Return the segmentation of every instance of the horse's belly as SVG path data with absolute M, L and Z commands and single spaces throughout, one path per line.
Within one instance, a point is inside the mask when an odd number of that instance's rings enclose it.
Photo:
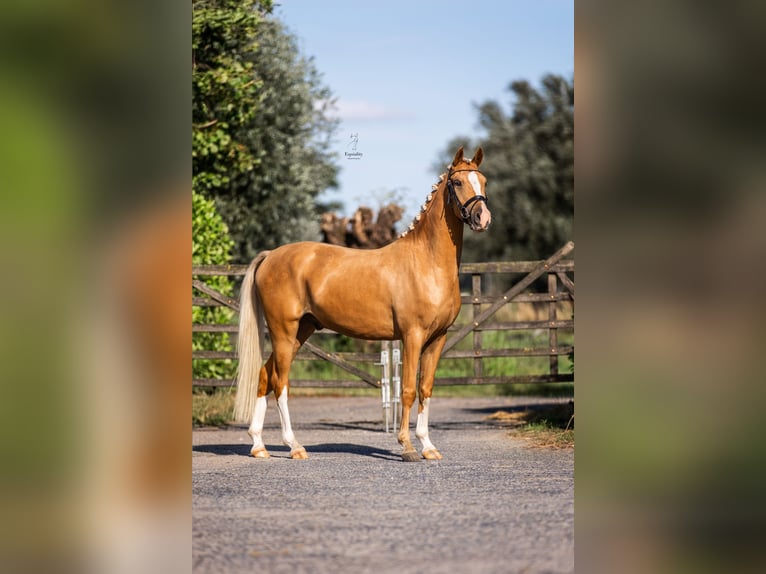
M 337 302 L 331 305 L 315 305 L 311 312 L 324 327 L 348 336 L 371 340 L 391 340 L 397 337 L 392 312 L 381 305 L 367 303 L 363 305 L 356 301 L 346 302 Z

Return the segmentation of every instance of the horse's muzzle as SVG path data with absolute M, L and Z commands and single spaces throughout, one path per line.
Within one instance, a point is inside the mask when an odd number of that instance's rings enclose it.
M 483 232 L 487 230 L 491 222 L 491 213 L 486 204 L 480 203 L 476 209 L 472 213 L 468 222 L 472 231 L 479 232 Z

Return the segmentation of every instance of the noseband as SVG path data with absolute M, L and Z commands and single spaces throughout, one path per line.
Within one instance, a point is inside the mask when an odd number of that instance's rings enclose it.
M 465 203 L 461 203 L 455 191 L 451 178 L 452 174 L 465 171 L 482 173 L 478 170 L 474 169 L 462 169 L 458 170 L 450 170 L 447 177 L 447 182 L 448 196 L 447 203 L 454 201 L 458 208 L 463 222 L 470 224 L 471 206 L 476 202 L 483 201 L 486 205 L 488 202 L 487 197 L 482 195 L 475 195 L 469 199 Z

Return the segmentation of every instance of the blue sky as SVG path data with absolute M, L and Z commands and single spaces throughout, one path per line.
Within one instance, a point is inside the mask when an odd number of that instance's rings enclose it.
M 492 98 L 509 110 L 510 96 L 507 88 L 512 80 L 525 79 L 536 85 L 546 72 L 574 76 L 574 3 L 570 0 L 488 1 L 457 2 L 452 0 L 369 1 L 361 0 L 279 0 L 274 12 L 298 38 L 302 54 L 314 57 L 315 65 L 338 100 L 336 113 L 342 121 L 334 142 L 341 166 L 339 190 L 327 193 L 323 198 L 342 201 L 348 214 L 361 204 L 377 208 L 390 190 L 396 189 L 408 212 L 400 225 L 406 225 L 437 179 L 432 167 L 450 138 L 463 134 L 472 138 L 480 136 L 475 105 Z M 351 133 L 359 134 L 356 151 L 363 154 L 359 160 L 346 160 L 343 152 L 351 152 Z

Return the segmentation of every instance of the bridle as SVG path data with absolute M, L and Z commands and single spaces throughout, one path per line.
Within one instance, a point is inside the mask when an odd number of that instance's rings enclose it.
M 454 189 L 454 186 L 451 180 L 452 174 L 465 171 L 481 173 L 478 169 L 464 169 L 454 170 L 450 169 L 447 176 L 447 184 L 448 194 L 447 203 L 454 201 L 458 208 L 463 222 L 470 224 L 471 210 L 471 205 L 482 200 L 485 204 L 488 204 L 488 200 L 486 196 L 480 195 L 475 195 L 469 199 L 465 203 L 461 203 Z

